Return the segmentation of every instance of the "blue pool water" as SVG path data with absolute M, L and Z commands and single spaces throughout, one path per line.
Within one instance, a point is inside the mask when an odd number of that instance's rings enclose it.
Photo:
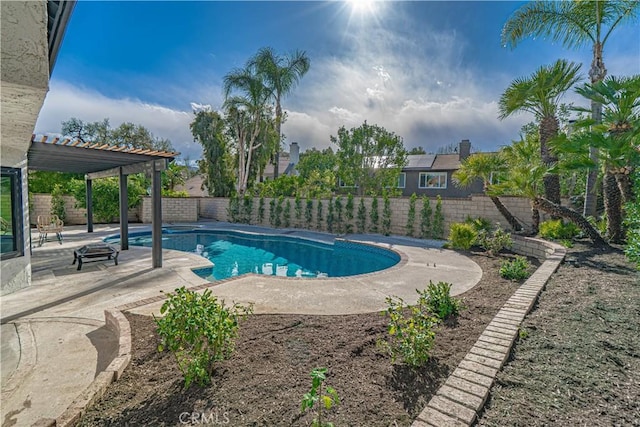
M 349 242 L 340 241 L 330 244 L 283 236 L 274 236 L 225 231 L 202 230 L 192 231 L 181 231 L 163 230 L 162 248 L 197 253 L 209 259 L 215 266 L 194 270 L 198 275 L 209 280 L 219 280 L 247 273 L 252 273 L 304 278 L 349 276 L 373 272 L 388 268 L 398 263 L 400 258 L 396 253 L 380 248 Z M 133 233 L 129 235 L 129 245 L 152 247 L 151 233 Z M 106 242 L 118 242 L 120 237 L 107 238 Z

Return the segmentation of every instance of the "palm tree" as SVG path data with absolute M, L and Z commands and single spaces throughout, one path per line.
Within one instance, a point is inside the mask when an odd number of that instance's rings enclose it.
M 594 227 L 580 213 L 546 199 L 543 195 L 543 179 L 548 173 L 548 169 L 537 157 L 531 156 L 536 148 L 533 140 L 523 139 L 500 150 L 508 166 L 508 178 L 499 184 L 492 186 L 492 193 L 497 194 L 506 194 L 529 198 L 534 212 L 534 229 L 537 229 L 536 218 L 540 221 L 536 211 L 540 210 L 554 217 L 566 219 L 577 225 L 592 241 L 594 245 L 601 247 L 609 246 Z
M 547 168 L 553 167 L 558 160 L 557 156 L 551 150 L 548 143 L 558 135 L 559 123 L 557 116 L 560 105 L 559 100 L 572 86 L 580 80 L 578 73 L 581 65 L 563 60 L 559 60 L 549 66 L 542 66 L 530 76 L 514 80 L 501 96 L 499 103 L 500 118 L 503 119 L 513 114 L 521 112 L 529 112 L 534 114 L 539 123 L 540 158 Z M 560 184 L 558 174 L 550 173 L 544 177 L 545 197 L 556 204 L 560 204 Z
M 592 84 L 604 79 L 606 72 L 603 56 L 604 47 L 615 28 L 627 21 L 633 20 L 637 15 L 640 4 L 637 0 L 623 0 L 555 1 L 536 1 L 528 3 L 517 10 L 505 24 L 502 31 L 502 43 L 513 48 L 522 40 L 529 37 L 547 37 L 560 42 L 568 48 L 591 45 L 593 49 L 593 56 L 589 73 Z M 588 174 L 583 215 L 596 216 L 596 192 L 597 168 L 593 167 Z M 592 102 L 592 118 L 596 123 L 600 123 L 601 111 L 601 104 Z M 593 163 L 597 163 L 597 153 L 593 147 L 589 152 Z
M 588 144 L 596 148 L 604 171 L 603 188 L 605 211 L 607 218 L 607 237 L 614 242 L 621 242 L 625 239 L 622 224 L 622 206 L 633 199 L 632 183 L 630 177 L 639 157 L 633 141 L 633 127 L 640 119 L 640 75 L 629 78 L 620 78 L 610 77 L 594 84 L 587 84 L 576 89 L 578 93 L 593 102 L 597 102 L 603 106 L 602 125 L 595 125 L 593 120 L 585 120 L 578 123 L 578 129 L 587 129 L 586 131 L 578 132 L 570 139 L 571 146 L 567 144 L 567 149 L 577 151 Z
M 255 169 L 252 165 L 252 159 L 254 152 L 264 144 L 268 143 L 272 136 L 270 129 L 272 122 L 272 111 L 268 104 L 270 93 L 269 89 L 265 86 L 261 77 L 254 73 L 250 67 L 242 69 L 236 69 L 225 76 L 223 81 L 224 85 L 225 101 L 224 105 L 231 134 L 237 142 L 238 175 L 237 190 L 240 195 L 244 195 L 251 177 L 250 172 Z M 238 92 L 235 96 L 230 96 L 234 89 Z
M 475 153 L 464 160 L 459 168 L 453 175 L 453 179 L 455 184 L 461 187 L 469 187 L 477 178 L 483 181 L 484 192 L 488 194 L 491 185 L 497 174 L 506 172 L 506 167 L 502 157 L 494 153 Z M 523 230 L 520 223 L 507 208 L 497 196 L 489 195 L 491 200 L 501 214 L 506 220 L 513 230 L 518 231 Z
M 253 67 L 259 76 L 263 77 L 265 85 L 271 90 L 270 98 L 275 101 L 276 131 L 278 138 L 278 143 L 275 151 L 274 172 L 274 178 L 278 177 L 279 169 L 279 158 L 280 144 L 282 136 L 281 131 L 281 126 L 284 118 L 281 104 L 282 98 L 290 93 L 299 81 L 308 71 L 310 67 L 310 61 L 304 51 L 297 51 L 287 56 L 280 56 L 271 47 L 266 47 L 259 50 L 257 54 L 249 61 L 249 66 Z

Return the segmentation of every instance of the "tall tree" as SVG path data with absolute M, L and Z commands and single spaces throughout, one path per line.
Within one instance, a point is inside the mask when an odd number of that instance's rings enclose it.
M 576 83 L 580 80 L 579 73 L 580 65 L 563 60 L 559 60 L 549 66 L 543 66 L 534 72 L 531 76 L 514 80 L 501 96 L 499 103 L 500 118 L 503 119 L 513 114 L 521 112 L 529 112 L 534 114 L 539 122 L 540 157 L 543 163 L 548 169 L 554 166 L 558 159 L 549 146 L 549 142 L 558 135 L 559 128 L 558 113 L 560 106 L 560 98 Z M 556 204 L 560 204 L 560 185 L 559 176 L 555 173 L 549 173 L 544 177 L 545 197 Z
M 489 194 L 489 190 L 495 179 L 500 175 L 506 173 L 506 165 L 504 160 L 499 153 L 476 153 L 463 160 L 460 167 L 453 175 L 454 183 L 459 186 L 463 187 L 467 187 L 473 183 L 477 178 L 482 180 L 485 193 Z M 519 231 L 523 228 L 520 223 L 496 195 L 489 195 L 491 200 L 513 230 Z
M 640 5 L 637 0 L 571 0 L 569 1 L 535 1 L 526 4 L 516 11 L 505 24 L 502 31 L 502 43 L 506 46 L 514 47 L 525 38 L 532 37 L 550 38 L 554 41 L 561 41 L 567 48 L 575 48 L 586 45 L 592 45 L 593 55 L 589 74 L 592 84 L 604 79 L 607 71 L 603 59 L 603 53 L 606 42 L 617 27 L 636 18 Z M 583 214 L 596 216 L 596 192 L 597 168 L 593 166 L 588 175 Z M 592 104 L 592 118 L 596 123 L 600 123 L 602 107 L 595 100 Z M 597 152 L 593 147 L 590 152 L 592 163 L 597 164 Z
M 272 109 L 267 103 L 271 95 L 269 88 L 265 86 L 261 77 L 255 73 L 251 67 L 247 66 L 243 69 L 235 69 L 224 77 L 225 108 L 230 135 L 236 143 L 236 149 L 238 172 L 236 189 L 240 195 L 244 195 L 252 178 L 251 172 L 257 173 L 257 169 L 252 164 L 256 150 L 265 144 L 272 143 L 275 137 Z
M 232 170 L 232 160 L 229 152 L 230 144 L 229 138 L 226 132 L 226 123 L 219 113 L 210 111 L 199 111 L 190 126 L 194 140 L 202 145 L 204 153 L 203 159 L 199 165 L 201 172 L 205 173 L 206 179 L 204 184 L 211 196 L 218 197 L 227 197 L 231 195 L 234 185 L 234 180 Z
M 396 188 L 398 177 L 407 160 L 407 154 L 401 137 L 377 125 L 370 125 L 365 121 L 360 127 L 347 130 L 344 126 L 339 129 L 337 137 L 331 135 L 331 142 L 338 146 L 337 156 L 338 160 L 338 175 L 346 185 L 357 187 L 360 195 L 371 193 L 380 194 L 384 188 Z
M 270 97 L 275 103 L 275 111 L 276 119 L 275 123 L 278 140 L 277 146 L 275 150 L 274 169 L 274 178 L 277 178 L 279 174 L 279 156 L 280 146 L 282 139 L 281 127 L 284 117 L 281 104 L 282 98 L 288 95 L 310 68 L 310 61 L 304 51 L 296 51 L 289 55 L 279 55 L 270 47 L 264 47 L 249 61 L 249 65 L 255 69 L 257 73 L 263 80 L 270 92 Z
M 304 151 L 306 152 L 301 153 L 299 163 L 295 166 L 302 180 L 307 180 L 314 170 L 323 173 L 327 171 L 334 173 L 337 165 L 337 158 L 331 147 L 329 147 L 321 151 L 314 148 Z

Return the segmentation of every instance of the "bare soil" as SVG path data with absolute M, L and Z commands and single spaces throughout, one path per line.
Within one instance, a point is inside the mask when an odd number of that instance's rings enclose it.
M 479 426 L 640 426 L 640 274 L 619 251 L 602 252 L 583 245 L 578 245 L 568 251 L 567 260 L 552 277 L 541 296 L 535 310 L 527 316 L 523 324 L 523 334 L 511 354 L 511 359 L 498 376 Z
M 309 426 L 313 415 L 300 413 L 301 398 L 311 385 L 310 372 L 317 367 L 329 368 L 326 384 L 335 388 L 340 397 L 341 403 L 329 412 L 326 419 L 338 426 L 409 426 L 439 387 L 472 346 L 486 325 L 519 285 L 501 278 L 498 272 L 501 261 L 514 254 L 493 258 L 479 252 L 465 252 L 483 269 L 483 277 L 478 285 L 463 295 L 465 307 L 459 318 L 438 326 L 436 342 L 429 364 L 415 371 L 399 363 L 392 364 L 389 357 L 375 344 L 386 337 L 386 318 L 379 313 L 338 316 L 279 315 L 253 315 L 241 324 L 239 338 L 231 358 L 218 364 L 210 386 L 204 388 L 194 385 L 184 391 L 182 377 L 171 354 L 157 352 L 158 338 L 152 318 L 126 313 L 132 328 L 132 361 L 121 379 L 109 387 L 106 395 L 88 409 L 81 422 L 81 426 L 169 426 L 191 424 L 246 426 Z

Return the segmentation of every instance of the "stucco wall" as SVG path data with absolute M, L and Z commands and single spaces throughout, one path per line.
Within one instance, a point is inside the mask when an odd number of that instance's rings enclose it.
M 1 279 L 0 294 L 5 294 L 31 285 L 31 271 L 29 249 L 29 222 L 27 178 L 27 153 L 34 128 L 48 88 L 49 72 L 46 1 L 38 1 L 0 2 L 0 91 L 2 95 L 0 99 L 0 141 L 0 161 L 3 166 L 20 168 L 22 172 L 22 197 L 24 209 L 23 223 L 24 237 L 24 256 L 0 261 Z

